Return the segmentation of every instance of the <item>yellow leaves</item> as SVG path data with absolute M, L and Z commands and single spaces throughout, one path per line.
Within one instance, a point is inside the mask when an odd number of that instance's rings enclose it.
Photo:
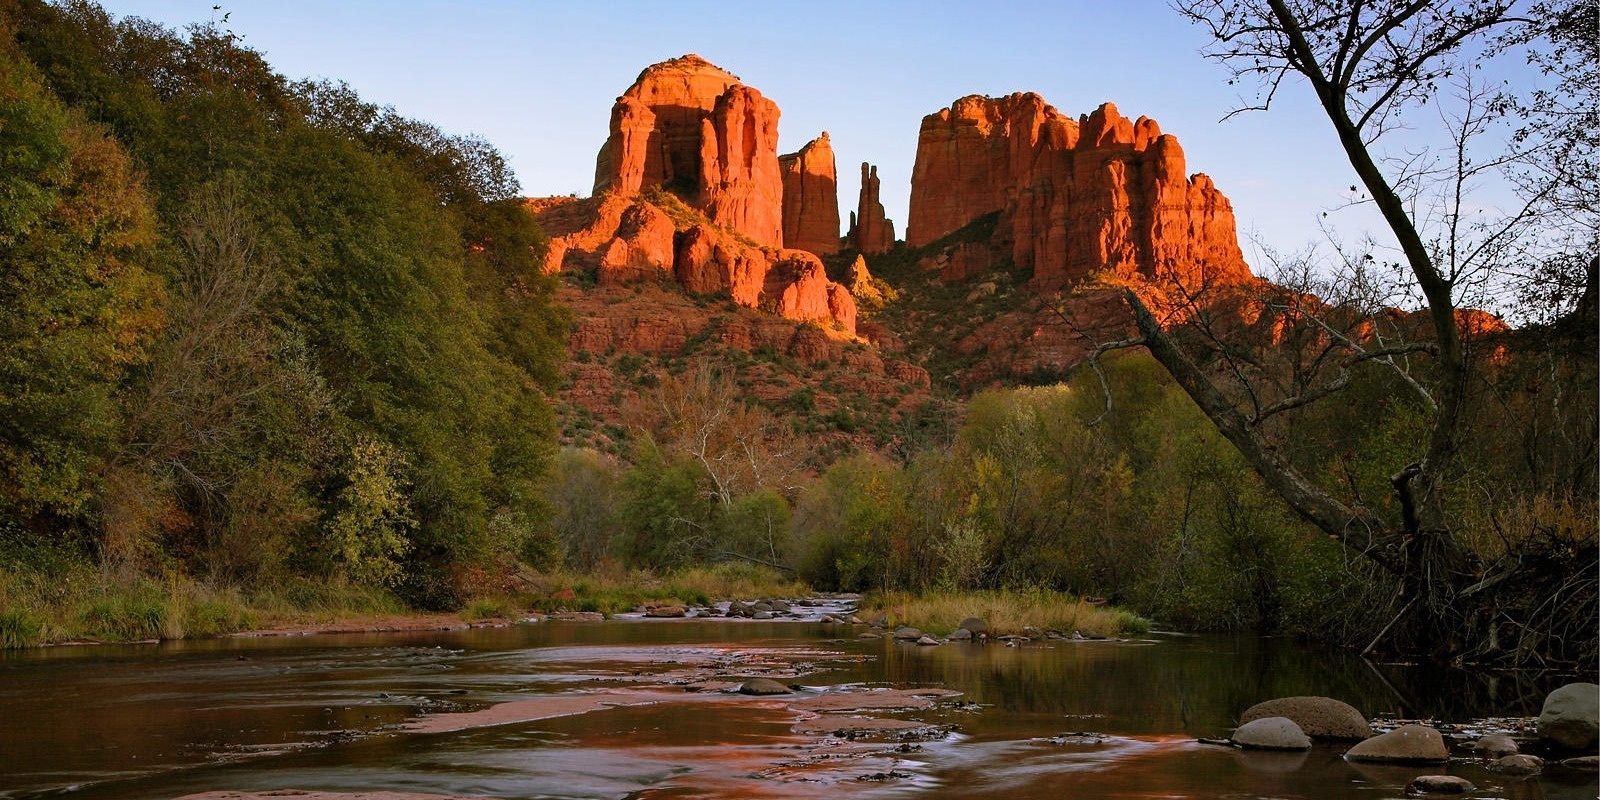
M 402 453 L 390 444 L 367 434 L 358 434 L 347 455 L 346 478 L 348 482 L 339 495 L 337 509 L 325 530 L 325 539 L 335 560 L 347 579 L 357 584 L 378 585 L 392 582 L 399 575 L 399 560 L 409 549 L 406 533 L 416 524 L 407 502 L 403 477 L 406 462 Z

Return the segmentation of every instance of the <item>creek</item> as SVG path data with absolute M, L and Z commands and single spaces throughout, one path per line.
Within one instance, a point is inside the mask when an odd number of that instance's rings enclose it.
M 1343 745 L 1319 745 L 1306 754 L 1248 752 L 1196 742 L 1197 738 L 1226 736 L 1241 711 L 1262 699 L 1305 694 L 1335 696 L 1374 716 L 1454 722 L 1535 716 L 1545 693 L 1566 679 L 1385 665 L 1270 638 L 1152 634 L 1126 640 L 919 645 L 856 636 L 866 628 L 821 623 L 634 619 L 602 622 L 544 622 L 454 631 L 215 639 L 140 645 L 59 647 L 0 654 L 0 798 L 157 799 L 213 790 L 398 791 L 497 797 L 629 798 L 866 796 L 948 798 L 1399 798 L 1411 776 L 1447 771 L 1470 779 L 1482 798 L 1595 798 L 1595 775 L 1554 772 L 1522 779 L 1496 775 L 1463 758 L 1447 767 L 1358 767 L 1342 760 Z M 961 696 L 918 698 L 922 707 L 861 712 L 880 719 L 915 721 L 921 726 L 852 733 L 856 718 L 793 709 L 789 705 L 824 690 L 866 692 L 874 687 L 952 689 Z M 721 691 L 739 677 L 763 675 L 803 687 L 795 696 L 752 697 Z

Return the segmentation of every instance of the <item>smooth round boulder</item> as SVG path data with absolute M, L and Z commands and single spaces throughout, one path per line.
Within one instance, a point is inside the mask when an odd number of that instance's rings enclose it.
M 983 634 L 987 632 L 988 626 L 985 620 L 975 617 L 969 617 L 962 620 L 958 627 L 968 631 L 973 634 Z
M 1600 738 L 1600 685 L 1592 683 L 1572 683 L 1560 687 L 1547 696 L 1538 719 L 1538 732 L 1541 739 L 1563 749 L 1574 750 L 1592 749 Z
M 1310 737 L 1324 739 L 1361 740 L 1371 736 L 1371 728 L 1363 714 L 1352 706 L 1332 698 L 1313 696 L 1296 696 L 1269 700 L 1250 707 L 1240 717 L 1241 724 L 1268 717 L 1285 717 L 1292 720 Z
M 1475 754 L 1482 758 L 1493 760 L 1517 753 L 1521 750 L 1516 741 L 1509 736 L 1501 734 L 1492 734 L 1482 737 L 1474 743 L 1473 748 Z
M 1475 785 L 1463 778 L 1447 775 L 1425 775 L 1414 778 L 1407 784 L 1405 791 L 1407 795 L 1436 794 L 1463 794 L 1475 790 Z
M 901 627 L 894 631 L 893 638 L 900 640 L 917 640 L 922 636 L 922 632 L 918 629 L 910 627 Z
M 763 696 L 787 694 L 791 693 L 790 688 L 770 678 L 752 678 L 744 682 L 738 689 L 738 693 L 746 695 Z
M 1346 752 L 1344 758 L 1351 761 L 1381 763 L 1447 763 L 1449 758 L 1448 750 L 1440 733 L 1435 729 L 1427 726 L 1411 724 L 1357 743 Z
M 949 638 L 953 641 L 970 641 L 973 637 L 973 633 L 969 630 L 965 628 L 958 628 L 951 633 Z
M 1540 757 L 1524 754 L 1511 754 L 1499 758 L 1490 762 L 1487 766 L 1489 770 L 1509 775 L 1529 775 L 1539 773 L 1543 767 L 1543 761 Z
M 758 620 L 770 620 L 776 618 L 772 611 L 755 611 L 751 616 L 751 619 Z
M 1295 751 L 1311 749 L 1311 740 L 1293 720 L 1285 717 L 1266 717 L 1248 722 L 1236 729 L 1232 737 L 1232 742 L 1241 747 L 1250 749 Z

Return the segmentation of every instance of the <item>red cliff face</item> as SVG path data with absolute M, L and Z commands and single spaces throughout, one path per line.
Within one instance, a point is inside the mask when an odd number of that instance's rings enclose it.
M 1251 277 L 1239 246 L 1230 203 L 1203 174 L 1187 177 L 1182 148 L 1151 119 L 1126 120 L 1110 103 L 1075 121 L 1065 116 L 1030 92 L 999 98 L 968 96 L 922 121 L 913 176 L 907 244 L 922 247 L 988 213 L 999 212 L 996 238 L 1009 241 L 1014 263 L 1033 270 L 1035 285 L 1052 288 L 1079 282 L 1097 271 L 1130 278 L 1174 279 L 1192 287 L 1202 281 L 1233 284 Z
M 861 166 L 861 187 L 858 202 L 858 210 L 852 215 L 849 237 L 853 245 L 863 254 L 878 254 L 886 252 L 891 248 L 895 239 L 892 220 L 887 219 L 885 210 L 880 200 L 880 182 L 875 167 L 863 162 Z
M 838 250 L 840 225 L 835 160 L 828 134 L 824 131 L 820 137 L 810 142 L 797 152 L 778 157 L 783 183 L 783 219 L 784 247 L 809 251 L 819 256 L 831 254 Z
M 777 154 L 778 106 L 731 74 L 692 54 L 647 68 L 614 105 L 608 139 L 597 157 L 595 196 L 586 200 L 530 202 L 529 207 L 552 238 L 546 269 L 550 271 L 576 270 L 593 273 L 601 286 L 652 280 L 674 280 L 693 294 L 727 293 L 737 305 L 774 310 L 788 320 L 820 322 L 854 337 L 856 309 L 847 289 L 828 280 L 815 254 L 837 250 L 838 218 L 832 151 L 825 136 L 795 155 L 794 228 L 811 252 L 785 248 L 785 182 Z M 640 195 L 658 186 L 670 192 L 647 201 Z
M 756 90 L 740 83 L 737 77 L 692 54 L 648 67 L 614 104 L 609 135 L 597 158 L 594 194 L 612 191 L 630 196 L 652 186 L 666 186 L 717 223 L 766 246 L 782 247 L 783 183 L 776 158 L 778 107 Z

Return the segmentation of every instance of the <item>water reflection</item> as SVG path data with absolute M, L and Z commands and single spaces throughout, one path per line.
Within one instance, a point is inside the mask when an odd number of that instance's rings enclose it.
M 1467 674 L 1378 665 L 1269 638 L 1153 635 L 1138 641 L 923 647 L 883 640 L 836 638 L 855 631 L 816 624 L 694 622 L 545 624 L 465 631 L 185 642 L 143 647 L 64 648 L 0 655 L 0 797 L 52 796 L 72 786 L 81 798 L 165 798 L 211 789 L 393 790 L 510 797 L 815 797 L 865 793 L 938 797 L 1393 797 L 1420 770 L 1348 765 L 1336 747 L 1295 754 L 1244 753 L 1193 741 L 1225 732 L 1243 709 L 1264 698 L 1301 694 L 1337 696 L 1368 712 L 1459 721 L 1474 717 L 1531 714 L 1561 676 Z M 953 733 L 931 741 L 826 741 L 792 732 L 796 716 L 783 699 L 708 696 L 438 734 L 400 734 L 398 723 L 434 712 L 468 711 L 545 694 L 650 687 L 679 691 L 682 683 L 741 674 L 789 675 L 804 685 L 948 686 L 965 692 L 960 702 L 897 715 L 944 726 Z M 1596 797 L 1593 775 L 1510 780 L 1461 763 L 1450 768 L 1480 786 L 1479 797 L 1536 798 Z M 1051 739 L 1075 731 L 1099 735 Z

